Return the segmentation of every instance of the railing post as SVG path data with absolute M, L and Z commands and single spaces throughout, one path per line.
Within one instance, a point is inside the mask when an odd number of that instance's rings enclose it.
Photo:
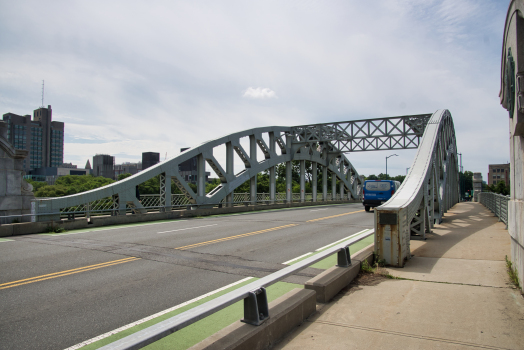
M 261 324 L 269 318 L 268 305 L 267 298 L 266 289 L 262 287 L 258 290 L 250 292 L 249 293 L 248 297 L 244 299 L 244 319 L 240 320 L 243 322 L 257 326 Z

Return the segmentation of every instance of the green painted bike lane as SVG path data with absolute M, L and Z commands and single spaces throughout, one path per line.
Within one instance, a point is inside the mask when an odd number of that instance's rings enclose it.
M 238 302 L 215 313 L 144 348 L 150 350 L 160 350 L 169 349 L 184 350 L 196 344 L 215 333 L 239 320 L 243 317 L 243 301 Z M 92 343 L 81 347 L 82 350 L 88 350 L 97 349 L 101 347 L 174 316 L 186 311 L 238 288 L 242 286 L 253 282 L 258 279 L 253 278 L 244 282 L 207 297 L 168 313 Z M 304 288 L 303 285 L 282 282 L 278 282 L 268 287 L 267 291 L 268 303 L 296 288 Z M 337 254 L 333 254 L 311 266 L 320 269 L 327 269 L 337 264 Z M 374 237 L 370 236 L 350 246 L 350 252 L 353 254 L 373 243 Z M 330 248 L 327 246 L 323 249 L 311 254 L 307 257 L 320 253 L 324 250 Z M 290 265 L 306 258 L 294 260 Z

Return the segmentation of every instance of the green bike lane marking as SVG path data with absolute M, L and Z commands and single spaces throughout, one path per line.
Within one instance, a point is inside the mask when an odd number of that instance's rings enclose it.
M 0 238 L 0 243 L 3 242 L 14 241 L 14 240 L 2 238 Z
M 171 349 L 184 350 L 196 344 L 217 332 L 243 318 L 243 302 L 242 300 L 217 312 L 154 343 L 144 348 L 151 350 Z M 82 347 L 73 347 L 68 349 L 76 349 L 89 350 L 96 349 L 139 331 L 204 303 L 259 279 L 253 278 L 244 282 L 207 297 L 151 320 Z M 267 287 L 267 291 L 268 303 L 296 288 L 304 289 L 303 285 L 295 284 L 284 282 L 279 282 Z M 337 264 L 337 254 L 334 254 L 311 266 L 320 269 L 327 269 Z M 373 235 L 350 246 L 350 252 L 354 253 L 364 248 L 373 243 L 374 239 Z M 307 256 L 292 262 L 295 263 L 309 256 Z M 315 255 L 323 251 L 319 250 Z M 329 248 L 327 245 L 323 250 Z
M 171 349 L 184 350 L 194 345 L 242 318 L 243 318 L 243 300 L 240 301 L 221 310 L 152 344 L 149 345 L 143 349 Z M 80 348 L 83 350 L 97 349 L 148 327 L 186 311 L 238 288 L 242 286 L 258 280 L 256 277 L 221 292 L 212 295 L 151 320 L 85 346 Z M 296 288 L 304 288 L 301 285 L 283 282 L 279 282 L 267 288 L 267 293 L 268 303 Z M 73 347 L 77 349 L 81 347 Z

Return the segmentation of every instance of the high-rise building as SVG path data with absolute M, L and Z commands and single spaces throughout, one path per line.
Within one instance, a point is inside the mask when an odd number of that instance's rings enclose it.
M 509 163 L 506 164 L 490 164 L 489 166 L 488 179 L 488 185 L 496 185 L 499 181 L 503 181 L 507 187 L 509 185 L 510 165 Z
M 160 162 L 160 154 L 155 152 L 143 152 L 142 155 L 142 169 L 144 170 Z
M 52 110 L 50 104 L 48 108 L 42 107 L 34 110 L 32 121 L 30 115 L 21 116 L 13 113 L 7 113 L 3 115 L 3 119 L 7 124 L 7 135 L 8 139 L 16 149 L 24 149 L 30 151 L 24 162 L 23 166 L 26 173 L 34 169 L 44 167 L 59 167 L 63 162 L 64 126 L 64 122 L 52 121 Z
M 197 156 L 187 160 L 179 165 L 179 173 L 185 181 L 195 184 L 197 183 L 198 168 L 197 163 Z M 208 182 L 209 180 L 210 172 L 205 172 L 205 181 Z M 185 151 L 190 148 L 181 148 L 180 151 L 181 153 Z
M 93 172 L 92 172 L 94 176 L 100 176 L 112 179 L 115 179 L 114 175 L 114 171 L 115 159 L 113 156 L 101 154 L 98 154 L 93 157 Z
M 118 179 L 118 176 L 124 174 L 129 174 L 133 175 L 138 173 L 138 172 L 142 170 L 142 164 L 141 162 L 133 163 L 127 162 L 125 162 L 121 164 L 116 164 L 114 168 L 114 173 L 115 179 Z

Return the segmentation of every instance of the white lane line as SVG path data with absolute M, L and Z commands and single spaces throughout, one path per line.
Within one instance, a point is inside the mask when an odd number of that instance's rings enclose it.
M 157 233 L 157 234 L 168 233 L 172 232 L 188 230 L 202 228 L 214 226 L 219 225 L 217 224 L 213 224 L 211 225 L 199 226 L 197 227 L 185 228 L 173 230 L 158 232 Z
M 254 277 L 248 277 L 223 287 L 215 290 L 183 303 L 173 307 L 147 317 L 116 329 L 72 346 L 64 350 L 75 350 L 90 344 L 133 327 L 153 319 L 161 316 L 165 314 L 183 307 L 217 293 L 249 280 Z
M 78 232 L 58 233 L 44 233 L 40 235 L 43 235 L 55 236 L 62 235 L 67 235 L 83 233 L 88 233 L 112 230 L 131 228 L 146 226 L 162 224 L 168 224 L 181 222 L 188 221 L 186 220 L 173 220 L 175 221 L 167 222 L 154 223 L 148 224 L 136 225 L 132 225 L 128 226 L 111 228 L 96 230 L 82 231 Z
M 326 209 L 322 209 L 310 210 L 310 212 L 318 211 L 327 210 L 327 207 Z
M 290 263 L 300 259 L 309 255 L 314 254 L 311 252 L 305 254 L 290 260 L 283 263 L 281 263 L 286 265 Z
M 366 229 L 351 235 L 347 237 L 332 243 L 323 247 L 319 248 L 316 250 L 314 251 L 318 252 L 327 248 L 331 246 L 341 242 L 349 239 L 353 237 L 363 233 L 369 230 L 367 229 Z

